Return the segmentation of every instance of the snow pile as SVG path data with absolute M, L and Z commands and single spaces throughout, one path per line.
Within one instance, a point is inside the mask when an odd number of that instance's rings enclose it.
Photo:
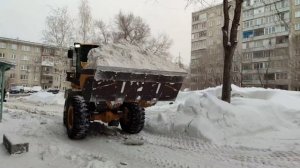
M 160 55 L 150 54 L 144 51 L 138 47 L 125 42 L 121 43 L 117 43 L 105 45 L 91 50 L 88 55 L 88 63 L 87 68 L 95 69 L 99 66 L 121 67 L 124 68 L 133 68 L 149 70 L 174 71 L 179 72 L 184 72 L 186 71 L 178 67 L 180 66 L 173 63 L 164 56 Z
M 53 94 L 48 92 L 38 92 L 29 96 L 21 98 L 21 100 L 25 100 L 26 102 L 35 103 L 35 104 L 39 103 L 51 105 L 57 104 L 58 105 L 64 105 L 65 100 L 64 98 L 64 94 L 62 93 L 61 92 L 57 94 Z
M 175 103 L 171 105 L 166 103 L 161 103 L 147 109 L 146 130 L 163 134 L 174 134 L 183 133 L 192 136 L 202 138 L 203 140 L 212 142 L 218 144 L 231 144 L 257 146 L 256 142 L 268 140 L 273 141 L 281 138 L 300 139 L 300 131 L 296 131 L 300 129 L 300 93 L 296 92 L 270 89 L 254 88 L 240 88 L 236 86 L 232 86 L 232 104 L 224 102 L 219 99 L 221 95 L 221 87 L 211 88 L 202 91 L 180 92 Z

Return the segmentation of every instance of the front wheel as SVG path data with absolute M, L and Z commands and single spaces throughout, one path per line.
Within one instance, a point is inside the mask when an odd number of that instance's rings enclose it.
M 90 124 L 90 115 L 87 106 L 83 97 L 78 95 L 66 99 L 64 121 L 66 126 L 68 135 L 70 139 L 82 139 L 86 137 Z
M 120 119 L 120 123 L 122 130 L 123 130 L 128 133 L 133 134 L 139 133 L 143 128 L 144 127 L 145 117 L 145 110 L 137 104 L 133 103 L 124 103 L 121 108 L 122 112 L 123 110 L 123 115 Z

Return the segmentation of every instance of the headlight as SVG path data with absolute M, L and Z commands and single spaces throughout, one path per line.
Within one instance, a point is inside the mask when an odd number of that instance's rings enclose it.
M 80 48 L 80 44 L 75 44 L 75 48 Z

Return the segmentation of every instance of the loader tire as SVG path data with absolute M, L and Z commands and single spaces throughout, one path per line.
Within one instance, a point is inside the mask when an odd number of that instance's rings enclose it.
M 143 128 L 144 127 L 145 115 L 145 109 L 136 104 L 132 103 L 124 103 L 121 108 L 123 112 L 124 115 L 120 118 L 120 123 L 122 130 L 128 133 L 132 134 L 136 134 L 140 132 Z
M 66 108 L 66 125 L 68 137 L 71 139 L 82 139 L 86 137 L 90 124 L 90 115 L 86 104 L 83 97 L 78 95 L 66 99 L 66 103 L 67 107 Z
M 69 103 L 69 99 L 66 99 L 65 101 L 63 115 L 63 122 L 64 126 L 67 126 L 67 116 Z

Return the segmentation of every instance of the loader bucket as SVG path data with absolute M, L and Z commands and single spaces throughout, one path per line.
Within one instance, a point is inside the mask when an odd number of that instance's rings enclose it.
M 175 99 L 182 85 L 182 83 L 186 74 L 185 72 L 173 72 L 165 71 L 133 69 L 129 68 L 111 67 L 105 67 L 101 66 L 96 69 L 94 78 L 88 79 L 85 89 L 92 88 L 88 90 L 85 90 L 86 96 L 91 95 L 91 97 L 85 97 L 91 100 L 99 102 L 104 101 L 115 101 L 118 99 L 122 99 L 122 101 L 127 102 L 152 101 L 171 101 Z M 90 92 L 92 94 L 87 94 Z

